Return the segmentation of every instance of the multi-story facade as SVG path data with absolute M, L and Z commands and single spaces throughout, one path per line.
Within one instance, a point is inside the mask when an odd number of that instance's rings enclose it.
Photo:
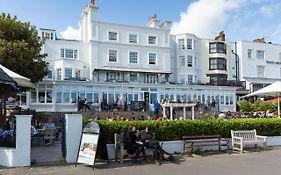
M 236 43 L 236 46 L 239 63 L 239 78 L 241 81 L 245 81 L 246 85 L 246 89 L 252 92 L 262 88 L 270 84 L 281 80 L 281 45 L 270 43 L 272 42 L 266 42 L 262 37 L 261 39 L 257 39 L 253 41 L 240 41 Z M 235 50 L 235 43 L 233 47 Z
M 27 94 L 27 101 L 26 106 L 39 111 L 77 111 L 76 101 L 78 93 L 81 98 L 85 98 L 96 106 L 102 102 L 111 103 L 119 99 L 125 100 L 130 104 L 131 101 L 145 101 L 152 103 L 157 100 L 159 101 L 165 98 L 172 100 L 186 99 L 188 101 L 197 100 L 203 103 L 214 100 L 218 103 L 221 111 L 236 111 L 236 99 L 235 97 L 236 87 L 230 86 L 213 86 L 209 83 L 234 79 L 231 67 L 229 44 L 220 38 L 213 40 L 201 39 L 191 34 L 185 34 L 173 36 L 170 35 L 169 22 L 165 21 L 159 25 L 156 15 L 152 16 L 147 26 L 136 26 L 97 21 L 95 17 L 98 9 L 94 4 L 89 4 L 83 12 L 80 19 L 81 37 L 81 41 L 57 39 L 54 30 L 42 29 L 39 33 L 42 38 L 46 38 L 46 42 L 42 49 L 42 53 L 48 54 L 45 60 L 49 63 L 49 74 L 43 81 L 38 84 L 38 88 Z M 45 33 L 49 33 L 47 38 Z
M 177 47 L 176 56 L 178 60 L 177 63 L 177 67 L 175 68 L 177 76 L 177 82 L 183 84 L 219 84 L 224 82 L 228 82 L 235 79 L 234 75 L 235 71 L 232 66 L 233 62 L 231 55 L 231 44 L 225 41 L 225 37 L 222 31 L 219 36 L 215 39 L 201 39 L 192 34 L 184 34 L 176 35 L 176 41 Z

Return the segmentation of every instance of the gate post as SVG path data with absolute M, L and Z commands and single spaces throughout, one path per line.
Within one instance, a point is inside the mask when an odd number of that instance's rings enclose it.
M 79 147 L 82 131 L 82 118 L 83 118 L 81 114 L 65 114 L 65 134 L 66 152 L 66 162 L 68 163 L 72 163 L 76 162 Z

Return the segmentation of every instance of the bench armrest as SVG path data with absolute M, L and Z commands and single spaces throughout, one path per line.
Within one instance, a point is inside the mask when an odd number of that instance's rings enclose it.
M 268 136 L 263 136 L 257 135 L 256 138 L 259 139 L 266 141 L 267 137 Z
M 232 139 L 234 141 L 242 141 L 243 139 L 243 137 L 233 136 Z

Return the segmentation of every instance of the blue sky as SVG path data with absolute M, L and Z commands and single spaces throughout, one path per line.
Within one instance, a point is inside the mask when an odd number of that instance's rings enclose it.
M 157 14 L 159 20 L 170 20 L 174 22 L 170 33 L 193 33 L 202 38 L 214 38 L 221 30 L 225 31 L 227 39 L 231 41 L 248 40 L 264 37 L 266 41 L 281 44 L 281 0 L 96 0 L 96 4 L 100 7 L 97 16 L 97 20 L 119 23 L 144 26 L 148 21 L 148 17 Z M 27 0 L 0 0 L 0 12 L 9 13 L 17 16 L 20 21 L 29 21 L 38 27 L 57 29 L 58 36 L 70 26 L 75 29 L 78 29 L 78 23 L 81 13 L 85 6 L 90 0 Z M 70 30 L 65 33 L 74 32 Z

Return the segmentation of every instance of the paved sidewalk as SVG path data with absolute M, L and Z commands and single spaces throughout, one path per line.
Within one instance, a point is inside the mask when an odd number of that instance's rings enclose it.
M 251 174 L 258 175 L 276 175 L 281 173 L 281 148 L 275 149 L 271 150 L 256 152 L 250 152 L 242 154 L 226 154 L 214 155 L 199 157 L 189 157 L 180 159 L 177 164 L 174 164 L 167 162 L 160 166 L 157 166 L 152 163 L 138 163 L 136 164 L 128 162 L 122 165 L 118 163 L 102 164 L 98 164 L 95 169 L 86 166 L 80 165 L 77 168 L 72 165 L 65 165 L 49 166 L 26 168 L 20 168 L 0 169 L 0 175 L 45 175 L 49 174 L 56 175 L 91 175 L 95 174 L 100 175 L 163 175 L 188 175 L 186 174 L 195 175 L 247 175 Z

